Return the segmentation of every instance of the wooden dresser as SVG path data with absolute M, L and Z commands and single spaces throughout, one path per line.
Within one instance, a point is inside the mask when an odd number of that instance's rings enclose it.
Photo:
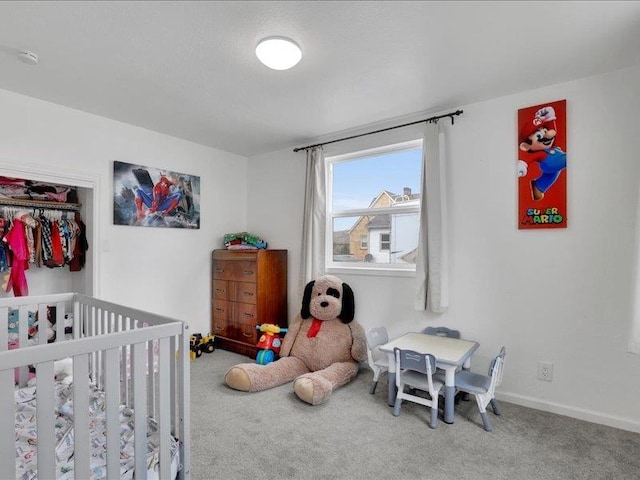
M 216 336 L 216 345 L 224 349 L 255 358 L 258 350 L 256 346 L 259 336 L 255 326 L 265 323 L 276 324 L 284 328 L 288 325 L 287 304 L 287 251 L 266 249 L 254 250 L 235 250 L 217 249 L 212 252 L 211 332 Z

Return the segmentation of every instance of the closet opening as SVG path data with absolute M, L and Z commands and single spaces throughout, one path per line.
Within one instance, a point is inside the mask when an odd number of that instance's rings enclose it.
M 38 267 L 31 264 L 25 274 L 28 283 L 29 295 L 43 295 L 55 293 L 75 292 L 97 297 L 98 293 L 97 264 L 97 254 L 99 250 L 97 243 L 99 237 L 97 233 L 98 219 L 98 213 L 95 198 L 99 185 L 98 178 L 90 176 L 86 172 L 64 171 L 57 169 L 51 172 L 40 166 L 31 166 L 0 160 L 0 176 L 4 177 L 71 187 L 76 191 L 78 208 L 81 219 L 85 227 L 85 236 L 88 248 L 84 254 L 84 264 L 80 270 L 72 272 L 69 265 L 53 268 L 49 268 L 45 266 Z M 75 215 L 75 211 L 70 207 L 68 212 L 64 212 L 65 208 L 57 211 L 52 204 L 52 209 L 45 214 L 52 218 Z M 0 213 L 10 213 L 19 206 L 13 207 L 1 205 L 4 203 L 10 203 L 12 199 L 0 198 Z M 13 291 L 6 291 L 3 287 L 0 291 L 0 298 L 14 295 Z M 24 211 L 32 211 L 39 215 L 44 211 L 37 208 L 33 209 L 27 205 Z

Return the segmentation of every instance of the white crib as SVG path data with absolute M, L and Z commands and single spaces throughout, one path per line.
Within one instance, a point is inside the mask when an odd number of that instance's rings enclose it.
M 72 478 L 79 479 L 124 477 L 121 456 L 127 457 L 127 474 L 137 479 L 158 478 L 190 479 L 190 452 L 189 327 L 186 323 L 79 294 L 70 293 L 41 296 L 0 299 L 0 478 Z M 25 474 L 18 448 L 18 396 L 32 391 L 35 416 L 32 439 L 33 451 L 24 455 L 34 463 L 30 475 Z M 70 423 L 62 440 L 60 430 L 61 414 L 58 410 L 60 385 L 54 378 L 54 361 L 72 362 L 72 376 L 65 381 L 73 383 L 65 405 L 73 414 L 63 420 Z M 121 422 L 123 415 L 127 415 L 131 440 L 128 457 L 122 450 L 123 432 Z M 48 343 L 45 318 L 55 313 L 55 341 Z M 61 473 L 61 442 L 71 443 L 72 453 L 65 455 L 66 463 Z M 19 327 L 8 333 L 9 313 L 18 310 Z M 90 399 L 98 399 L 100 424 L 98 435 L 94 411 L 90 411 Z M 29 331 L 29 313 L 33 317 L 37 311 L 38 332 Z M 104 439 L 98 456 L 95 450 L 96 438 Z M 35 378 L 29 382 L 29 366 L 35 366 Z M 18 341 L 17 348 L 8 349 L 9 339 Z M 97 461 L 102 462 L 99 469 L 95 467 Z

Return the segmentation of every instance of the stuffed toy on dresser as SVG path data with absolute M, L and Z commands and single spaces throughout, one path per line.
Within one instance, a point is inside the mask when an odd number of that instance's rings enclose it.
M 357 374 L 360 363 L 367 359 L 365 334 L 360 324 L 354 319 L 355 303 L 352 288 L 338 278 L 330 275 L 324 275 L 306 285 L 303 298 L 301 311 L 292 322 L 283 340 L 279 360 L 265 365 L 253 363 L 242 363 L 231 368 L 225 375 L 225 382 L 231 388 L 242 391 L 255 392 L 278 386 L 293 381 L 294 392 L 301 400 L 312 405 L 323 404 L 328 400 L 333 390 L 351 381 Z

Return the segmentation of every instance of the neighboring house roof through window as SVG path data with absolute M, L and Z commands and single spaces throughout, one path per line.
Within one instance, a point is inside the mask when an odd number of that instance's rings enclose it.
M 381 228 L 390 228 L 391 223 L 389 214 L 385 214 L 383 215 L 377 215 L 371 218 L 367 226 L 368 229 Z

